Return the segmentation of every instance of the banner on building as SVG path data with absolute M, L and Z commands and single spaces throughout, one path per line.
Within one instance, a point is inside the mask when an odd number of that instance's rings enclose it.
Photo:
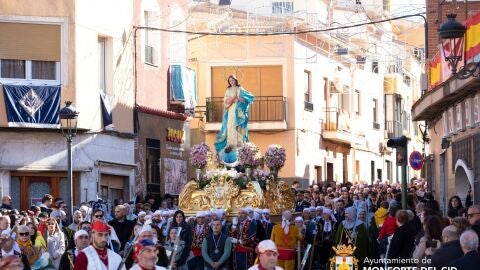
M 187 184 L 187 162 L 184 160 L 165 158 L 164 161 L 165 192 L 167 194 L 177 195 L 181 192 L 183 187 Z
M 39 86 L 17 85 L 3 85 L 5 105 L 7 115 L 8 125 L 12 127 L 23 127 L 46 128 L 60 128 L 58 113 L 60 108 L 60 86 Z
M 193 70 L 183 66 L 179 65 L 170 65 L 170 100 L 175 102 L 176 101 L 183 102 L 185 109 L 186 114 L 194 115 L 194 110 L 197 104 L 196 83 L 196 72 Z
M 113 96 L 110 96 L 105 93 L 101 90 L 100 89 L 100 93 L 102 112 L 103 127 L 108 130 L 113 130 L 114 127 L 113 122 L 112 107 L 113 109 Z
M 476 14 L 468 19 L 465 24 L 466 28 L 465 43 L 465 57 L 466 61 L 478 61 L 477 57 L 479 56 L 480 52 L 480 12 L 477 12 Z

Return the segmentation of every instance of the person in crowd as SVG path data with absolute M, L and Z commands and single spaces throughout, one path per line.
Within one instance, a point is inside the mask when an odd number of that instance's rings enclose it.
M 75 261 L 80 251 L 81 251 L 85 248 L 90 245 L 90 236 L 88 232 L 80 229 L 76 231 L 74 235 L 74 239 L 75 247 L 71 249 L 66 250 L 61 257 L 60 262 L 58 269 L 59 270 L 72 270 L 74 267 Z
M 471 226 L 471 229 L 476 232 L 479 237 L 480 235 L 480 205 L 473 205 L 467 209 L 467 218 Z
M 337 230 L 337 228 L 340 224 L 345 218 L 345 203 L 344 199 L 341 199 L 337 198 L 337 199 L 333 201 L 335 209 L 334 210 L 334 216 L 337 221 L 335 230 Z
M 42 254 L 43 253 L 42 248 L 33 245 L 32 240 L 31 242 L 29 228 L 25 225 L 21 225 L 17 227 L 17 236 L 16 240 L 19 248 L 22 254 L 24 254 L 27 258 L 30 266 L 32 266 Z
M 467 230 L 461 234 L 460 239 L 460 243 L 463 253 L 464 251 L 464 256 L 458 259 L 451 262 L 449 266 L 456 267 L 456 269 L 467 270 L 475 270 L 479 268 L 480 262 L 480 256 L 478 252 L 479 243 L 479 239 L 477 233 L 471 230 Z
M 197 212 L 195 220 L 191 226 L 192 230 L 192 246 L 193 258 L 188 261 L 188 268 L 191 270 L 202 270 L 204 267 L 204 260 L 202 257 L 202 244 L 205 238 L 209 232 L 209 228 L 208 224 L 205 224 L 205 212 L 201 211 Z
M 65 247 L 68 248 L 73 248 L 74 244 L 74 231 L 73 231 L 66 226 L 67 218 L 65 212 L 62 210 L 53 210 L 50 214 L 50 219 L 54 219 L 59 229 L 63 234 L 63 238 L 65 242 Z
M 451 225 L 455 226 L 457 230 L 459 235 L 460 235 L 466 230 L 470 228 L 470 224 L 466 218 L 462 217 L 456 217 L 452 219 L 451 220 Z
M 225 270 L 229 269 L 230 261 L 230 257 L 232 249 L 232 245 L 230 237 L 222 232 L 222 223 L 220 219 L 216 218 L 212 221 L 212 232 L 206 236 L 203 240 L 201 250 L 202 258 L 203 256 L 204 266 L 203 264 L 205 270 Z
M 264 240 L 259 243 L 256 249 L 256 253 L 258 254 L 258 264 L 252 266 L 247 270 L 283 270 L 281 267 L 277 266 L 278 258 L 279 254 L 277 248 L 275 244 L 272 240 Z
M 170 265 L 174 266 L 177 270 L 188 270 L 187 264 L 178 262 L 182 259 L 183 252 L 186 248 L 186 242 L 179 237 L 178 236 L 178 231 L 182 227 L 171 227 L 169 233 L 169 237 L 164 246 L 167 252 L 167 256 L 168 256 L 170 261 Z M 181 236 L 181 231 L 180 234 Z
M 115 219 L 107 223 L 115 230 L 117 235 L 120 242 L 119 252 L 122 256 L 126 243 L 130 240 L 129 239 L 132 233 L 133 227 L 135 224 L 134 222 L 126 219 L 127 210 L 123 204 L 116 206 L 114 211 Z
M 449 225 L 444 228 L 442 232 L 442 241 L 434 240 L 438 243 L 429 246 L 433 246 L 426 249 L 426 253 L 427 257 L 431 262 L 429 266 L 440 268 L 448 265 L 450 262 L 463 256 L 463 251 L 462 251 L 459 239 L 460 234 L 455 226 Z
M 275 223 L 272 222 L 270 218 L 270 209 L 263 209 L 262 212 L 263 215 L 262 222 L 261 222 L 266 234 L 266 236 L 269 240 L 271 237 L 272 231 L 275 224 Z
M 52 218 L 46 220 L 47 227 L 46 242 L 48 251 L 52 259 L 55 268 L 58 268 L 62 254 L 65 252 L 66 248 L 64 236 L 63 232 L 60 229 L 56 220 Z
M 356 208 L 352 206 L 345 209 L 345 218 L 340 224 L 337 229 L 334 244 L 336 246 L 340 244 L 349 245 L 353 245 L 357 247 L 354 254 L 359 261 L 359 265 L 361 265 L 367 255 L 368 249 L 368 233 L 365 225 L 362 221 L 357 218 L 357 212 Z
M 254 248 L 257 244 L 256 239 L 256 233 L 257 227 L 255 223 L 248 217 L 248 211 L 245 207 L 239 210 L 239 218 L 233 220 L 230 235 L 233 246 L 234 251 L 232 255 L 233 261 L 233 270 L 246 270 L 254 264 L 255 254 Z
M 76 232 L 78 229 L 79 224 L 83 221 L 83 217 L 81 211 L 77 210 L 73 213 L 73 220 L 71 224 L 68 227 L 71 231 Z
M 43 236 L 38 230 L 36 225 L 32 222 L 29 222 L 25 225 L 29 228 L 29 232 L 31 240 L 34 246 L 41 247 L 41 248 L 46 251 L 47 249 L 46 242 Z
M 15 256 L 20 257 L 21 261 L 23 265 L 22 269 L 25 270 L 30 270 L 31 268 L 28 259 L 25 254 L 20 253 L 19 251 L 14 249 L 15 245 L 15 242 L 16 234 L 9 229 L 5 230 L 3 230 L 0 234 L 0 245 L 1 249 L 0 254 L 0 262 L 3 258 L 7 258 L 9 256 Z
M 12 210 L 12 205 L 11 207 L 12 202 L 12 198 L 8 195 L 6 195 L 2 197 L 1 202 L 0 209 L 11 210 Z
M 411 222 L 410 218 L 410 214 L 405 210 L 400 210 L 396 212 L 396 222 L 398 227 L 393 236 L 387 249 L 387 254 L 386 258 L 391 259 L 404 259 L 411 258 L 411 255 L 414 248 L 414 237 L 416 232 Z
M 458 216 L 459 216 L 459 212 L 461 212 L 464 208 L 461 201 L 459 196 L 455 195 L 449 199 L 448 205 L 448 209 L 447 216 L 450 218 L 454 218 Z
M 111 250 L 107 248 L 107 242 L 109 235 L 110 228 L 105 222 L 97 220 L 92 223 L 92 241 L 91 245 L 90 245 L 79 252 L 74 264 L 74 270 L 80 270 L 101 269 L 105 267 L 108 269 L 117 269 L 122 262 L 122 258 L 118 254 Z M 127 268 L 123 267 L 121 269 L 125 270 Z
M 0 233 L 4 230 L 10 229 L 11 220 L 9 216 L 7 215 L 3 215 L 5 216 L 0 216 Z
M 42 202 L 39 206 L 41 210 L 41 212 L 46 213 L 48 216 L 52 210 L 51 208 L 53 201 L 53 196 L 49 194 L 45 194 L 42 199 Z
M 107 246 L 113 250 L 114 252 L 118 252 L 119 248 L 120 250 L 121 243 L 115 230 L 112 226 L 107 223 L 106 222 L 106 217 L 104 211 L 101 209 L 96 209 L 92 211 L 93 215 L 92 216 L 92 224 L 96 221 L 100 221 L 106 223 L 109 228 L 109 238 L 107 242 Z
M 177 210 L 174 214 L 174 218 L 171 224 L 171 228 L 181 228 L 180 235 L 180 240 L 185 241 L 185 247 L 182 251 L 178 260 L 176 260 L 176 267 L 179 268 L 183 267 L 188 268 L 186 264 L 188 259 L 190 255 L 192 244 L 192 237 L 191 228 L 186 221 L 185 215 L 182 210 Z
M 287 210 L 282 213 L 282 223 L 274 226 L 272 230 L 271 240 L 273 241 L 278 248 L 278 265 L 282 267 L 287 270 L 293 270 L 295 267 L 295 259 L 300 242 L 302 240 L 302 236 L 300 232 L 297 227 L 293 224 L 291 224 L 292 214 L 290 211 Z
M 397 207 L 393 206 L 388 209 L 388 216 L 383 223 L 383 224 L 379 233 L 378 239 L 379 243 L 379 253 L 380 257 L 384 257 L 386 253 L 388 242 L 389 237 L 393 235 L 396 231 L 398 227 L 397 224 L 396 217 Z
M 164 267 L 156 265 L 158 259 L 157 254 L 158 252 L 156 244 L 152 240 L 144 239 L 135 245 L 134 255 L 136 263 L 130 270 L 167 270 Z
M 375 219 L 375 221 L 378 227 L 381 228 L 384 222 L 389 215 L 388 209 L 389 207 L 389 203 L 386 201 L 384 201 L 380 203 L 380 207 L 376 210 L 374 215 Z

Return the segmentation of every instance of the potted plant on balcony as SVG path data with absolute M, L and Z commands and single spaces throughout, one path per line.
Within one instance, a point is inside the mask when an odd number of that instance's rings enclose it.
M 265 156 L 265 165 L 270 169 L 270 173 L 275 177 L 275 180 L 278 176 L 278 171 L 284 166 L 286 159 L 286 151 L 284 147 L 280 145 L 276 144 L 271 144 L 273 145 L 269 145 L 266 151 Z

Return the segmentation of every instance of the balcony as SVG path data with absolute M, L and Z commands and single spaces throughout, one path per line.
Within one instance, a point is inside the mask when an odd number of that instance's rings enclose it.
M 402 123 L 399 121 L 385 121 L 385 129 L 387 132 L 387 137 L 390 138 L 401 136 L 403 135 L 403 130 Z
M 286 97 L 280 96 L 256 96 L 254 101 L 251 105 L 249 119 L 249 130 L 269 130 L 286 129 Z M 223 113 L 223 107 L 224 97 L 206 97 L 206 130 L 220 130 Z
M 323 138 L 337 142 L 349 144 L 350 146 L 352 139 L 350 129 L 350 119 L 347 113 L 343 113 L 339 108 L 335 107 L 328 107 L 324 109 L 323 133 L 322 134 Z

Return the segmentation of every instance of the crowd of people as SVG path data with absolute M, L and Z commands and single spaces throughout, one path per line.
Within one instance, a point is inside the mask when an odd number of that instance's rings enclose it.
M 156 269 L 200 270 L 295 269 L 329 269 L 329 259 L 335 255 L 332 248 L 342 244 L 355 246 L 354 256 L 358 259 L 359 267 L 366 266 L 455 266 L 459 269 L 477 269 L 480 262 L 478 251 L 478 237 L 480 233 L 480 205 L 472 205 L 470 194 L 463 202 L 457 195 L 449 200 L 447 215 L 442 215 L 438 202 L 426 188 L 425 180 L 416 180 L 408 188 L 406 209 L 402 208 L 402 196 L 400 185 L 377 182 L 370 184 L 336 184 L 329 186 L 314 185 L 301 191 L 296 183 L 291 187 L 296 197 L 295 208 L 283 211 L 280 219 L 273 221 L 269 209 L 242 208 L 236 216 L 228 216 L 221 208 L 198 212 L 193 216 L 187 217 L 178 207 L 175 198 L 169 197 L 159 202 L 152 197 L 132 205 L 117 199 L 112 207 L 100 202 L 83 203 L 73 214 L 68 213 L 64 200 L 46 194 L 39 206 L 33 206 L 27 211 L 12 209 L 10 196 L 4 196 L 0 208 L 0 269 L 58 269 L 62 270 L 119 269 L 151 270 Z

